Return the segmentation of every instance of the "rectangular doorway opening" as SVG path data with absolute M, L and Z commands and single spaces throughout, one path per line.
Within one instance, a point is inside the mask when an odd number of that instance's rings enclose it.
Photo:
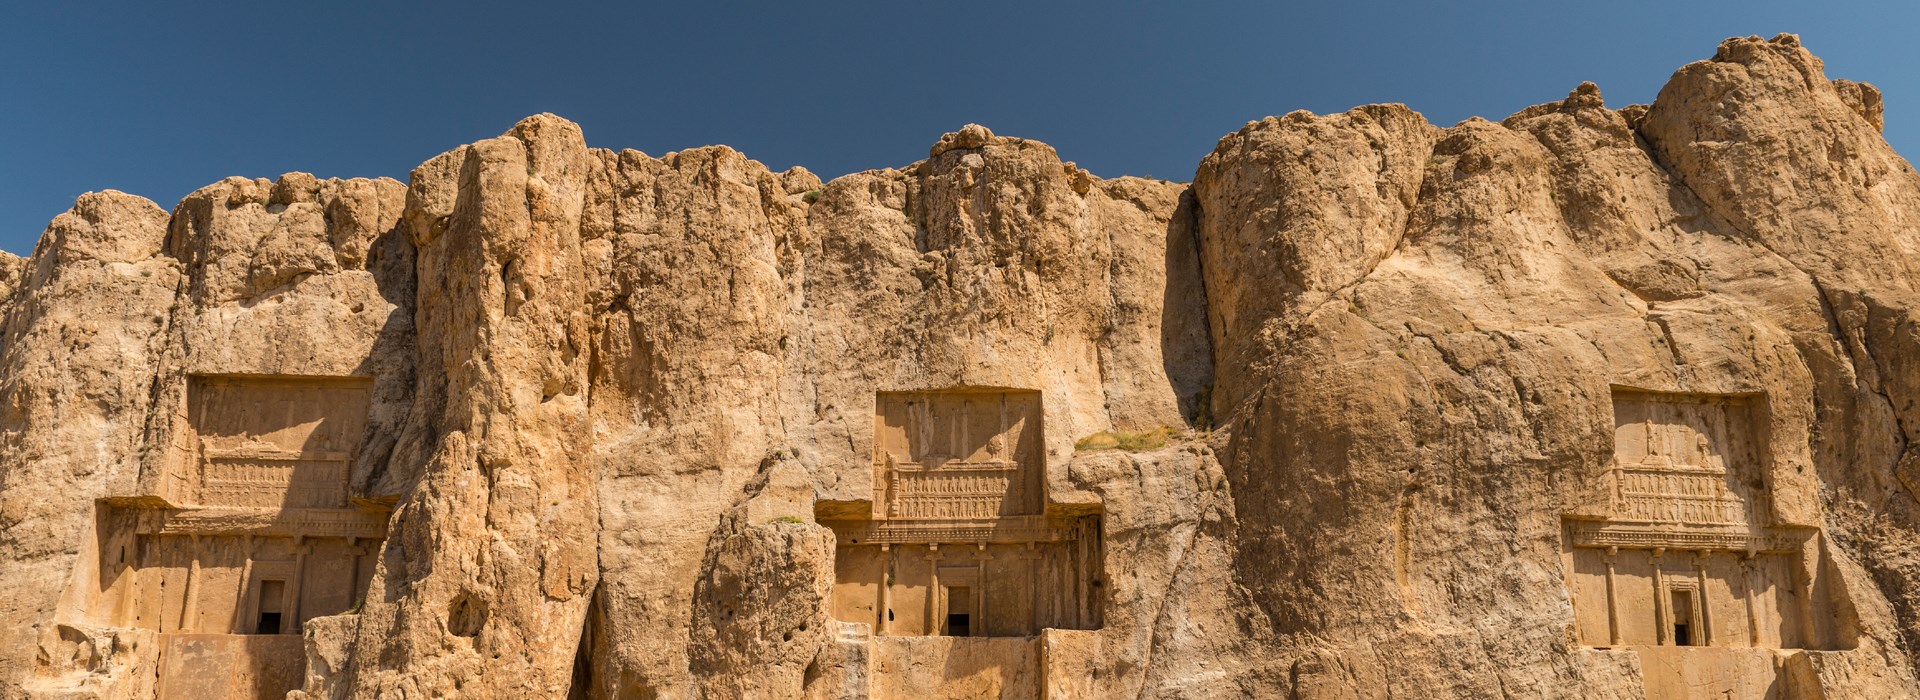
M 1690 590 L 1676 590 L 1671 593 L 1671 613 L 1673 625 L 1673 643 L 1677 646 L 1691 646 L 1695 644 L 1692 633 L 1693 627 L 1693 598 Z
M 285 582 L 277 580 L 262 580 L 257 605 L 258 614 L 254 634 L 272 635 L 281 633 L 282 625 L 282 609 L 285 590 Z
M 972 636 L 971 623 L 971 611 L 972 593 L 969 587 L 948 587 L 946 591 L 947 603 L 947 611 L 945 629 L 945 636 Z

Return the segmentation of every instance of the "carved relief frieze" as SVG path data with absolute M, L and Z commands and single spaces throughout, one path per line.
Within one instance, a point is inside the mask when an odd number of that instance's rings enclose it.
M 193 438 L 187 442 L 198 453 L 187 461 L 189 487 L 186 491 L 192 505 L 273 508 L 338 508 L 347 506 L 351 459 L 363 438 L 370 399 L 370 380 L 348 378 L 284 377 L 214 377 L 193 377 L 189 384 L 187 422 Z
M 1040 512 L 1039 486 L 1044 469 L 1041 458 L 1039 402 L 1037 392 L 936 392 L 881 394 L 877 399 L 875 467 L 883 517 L 909 519 L 984 519 Z
M 384 510 L 338 509 L 296 509 L 271 511 L 249 508 L 192 508 L 188 509 L 152 510 L 142 513 L 137 532 L 144 535 L 178 534 L 249 535 L 265 537 L 288 537 L 299 536 L 379 539 L 384 537 L 388 515 Z
M 1704 526 L 1757 526 L 1755 503 L 1764 504 L 1764 497 L 1749 485 L 1761 468 L 1752 415 L 1752 399 L 1744 396 L 1692 396 L 1623 391 L 1615 395 L 1615 457 L 1609 477 L 1613 482 L 1613 519 Z
M 890 462 L 885 466 L 887 477 L 887 517 L 892 518 L 925 519 L 991 519 L 999 516 L 1003 504 L 1019 474 L 1019 467 L 1011 463 L 999 462 L 978 463 L 948 462 L 932 468 L 919 464 L 903 464 Z
M 1625 548 L 1728 551 L 1733 552 L 1798 552 L 1813 534 L 1811 529 L 1770 529 L 1754 532 L 1726 531 L 1690 531 L 1588 521 L 1575 521 L 1570 524 L 1572 546 L 1603 548 L 1610 547 Z

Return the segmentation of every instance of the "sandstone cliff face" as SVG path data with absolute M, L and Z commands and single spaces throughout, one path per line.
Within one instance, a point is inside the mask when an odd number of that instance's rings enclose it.
M 587 460 L 587 319 L 579 224 L 590 164 L 578 127 L 557 119 L 535 117 L 501 137 L 453 150 L 416 170 L 400 227 L 418 251 L 416 284 L 419 361 L 413 404 L 392 459 L 417 469 L 401 500 L 349 654 L 354 693 L 407 696 L 454 692 L 503 697 L 564 696 L 571 676 L 571 657 L 598 574 L 592 542 L 596 500 Z
M 411 252 L 379 237 L 400 213 L 402 185 L 389 181 L 325 181 L 292 174 L 276 183 L 232 178 L 188 195 L 172 218 L 146 200 L 114 192 L 87 195 L 50 227 L 32 261 L 34 268 L 11 299 L 7 317 L 8 444 L 6 477 L 7 600 L 21 606 L 7 610 L 8 664 L 21 670 L 7 681 L 9 693 L 82 691 L 109 697 L 142 697 L 154 692 L 155 630 L 131 624 L 102 595 L 100 583 L 119 578 L 108 533 L 110 502 L 143 500 L 168 491 L 165 446 L 180 440 L 181 403 L 188 377 L 199 373 L 371 376 L 377 393 L 367 421 L 378 432 L 390 431 L 411 394 Z M 358 473 L 385 468 L 387 454 L 355 457 Z
M 132 491 L 145 422 L 175 293 L 183 277 L 179 263 L 161 252 L 166 240 L 167 214 L 146 200 L 112 191 L 85 195 L 49 226 L 9 302 L 5 328 L 4 366 L 5 426 L 0 442 L 8 467 L 0 472 L 0 528 L 7 554 L 0 568 L 5 664 L 12 673 L 6 690 L 13 695 L 34 675 L 43 640 L 104 669 L 115 666 L 114 656 L 133 656 L 132 644 L 86 634 L 35 629 L 35 623 L 51 620 L 69 588 L 84 588 L 74 566 L 91 550 L 92 500 L 116 490 Z
M 1296 667 L 1295 688 L 1341 686 L 1362 695 L 1444 691 L 1462 696 L 1640 694 L 1640 679 L 1611 652 L 1578 651 L 1565 623 L 1559 515 L 1593 512 L 1607 500 L 1591 490 L 1613 456 L 1608 403 L 1616 385 L 1679 393 L 1765 393 L 1769 409 L 1772 509 L 1777 522 L 1822 525 L 1840 543 L 1832 558 L 1876 568 L 1877 552 L 1845 540 L 1853 518 L 1871 521 L 1882 542 L 1913 542 L 1884 485 L 1875 492 L 1851 484 L 1892 484 L 1903 436 L 1865 370 L 1878 374 L 1864 329 L 1839 315 L 1832 288 L 1874 297 L 1877 286 L 1904 287 L 1901 203 L 1919 180 L 1819 73 L 1818 62 L 1789 39 L 1728 41 L 1714 61 L 1684 67 L 1653 107 L 1607 111 L 1592 85 L 1496 124 L 1474 119 L 1424 138 L 1374 140 L 1388 165 L 1397 147 L 1427 158 L 1405 221 L 1388 221 L 1384 259 L 1317 288 L 1332 299 L 1260 310 L 1258 299 L 1215 314 L 1263 313 L 1265 334 L 1214 329 L 1223 359 L 1244 345 L 1272 367 L 1214 411 L 1235 416 L 1226 461 L 1239 517 L 1239 570 L 1281 632 L 1314 640 L 1309 661 Z M 1249 179 L 1232 170 L 1246 141 L 1273 142 L 1272 161 L 1307 161 L 1337 137 L 1274 137 L 1265 131 L 1370 133 L 1379 107 L 1331 117 L 1300 116 L 1249 126 L 1206 160 L 1194 186 L 1203 211 L 1231 210 L 1251 186 L 1283 196 L 1297 186 L 1285 173 Z M 1375 163 L 1351 157 L 1324 182 L 1353 183 L 1294 206 L 1308 212 L 1250 232 L 1238 218 L 1202 228 L 1203 246 L 1225 258 L 1256 237 L 1307 237 L 1334 212 L 1398 211 L 1408 187 L 1378 187 L 1364 177 Z M 1815 671 L 1830 693 L 1866 676 L 1911 693 L 1911 672 L 1894 614 L 1874 602 L 1882 595 L 1903 608 L 1898 588 L 1876 590 L 1856 573 L 1847 596 L 1862 632 L 1860 649 Z M 1209 264 L 1208 291 L 1219 304 L 1250 283 Z M 1843 227 L 1863 234 L 1818 253 L 1789 241 L 1833 241 Z
M 1880 138 L 1880 95 L 1870 85 L 1826 78 L 1817 59 L 1786 36 L 1728 40 L 1713 58 L 1681 68 L 1653 105 L 1608 109 L 1593 85 L 1504 119 L 1438 127 L 1398 104 L 1263 119 L 1223 138 L 1189 184 L 1090 175 L 1042 144 L 970 126 L 941 138 L 922 162 L 822 181 L 800 168 L 777 173 L 724 146 L 654 156 L 589 148 L 578 127 L 548 114 L 421 164 L 410 180 L 227 179 L 192 194 L 171 214 L 128 194 L 88 194 L 50 225 L 32 259 L 0 258 L 0 696 L 137 698 L 201 696 L 703 698 L 1030 697 L 1913 697 L 1920 642 L 1920 289 L 1920 176 Z M 872 546 L 852 534 L 905 493 L 877 396 L 986 396 L 1037 391 L 1037 512 L 1006 510 L 983 535 Z M 263 398 L 235 409 L 220 396 L 306 396 L 339 409 L 317 417 Z M 1045 567 L 1064 531 L 1084 579 Z M 1001 608 L 1018 610 L 1025 632 L 984 636 Z M 958 417 L 960 447 L 993 455 L 1014 432 L 974 442 Z M 963 636 L 918 637 L 895 612 Z M 861 579 L 859 552 L 881 551 L 877 579 Z M 1055 604 L 1074 586 L 1089 592 L 1076 616 Z

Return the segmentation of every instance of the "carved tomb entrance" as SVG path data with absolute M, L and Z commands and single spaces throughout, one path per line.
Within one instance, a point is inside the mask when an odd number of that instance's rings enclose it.
M 300 685 L 305 650 L 299 634 L 306 619 L 355 610 L 366 592 L 386 526 L 386 507 L 350 501 L 348 485 L 350 466 L 364 436 L 371 382 L 361 378 L 191 376 L 183 408 L 175 418 L 171 443 L 152 495 L 102 500 L 99 509 L 98 586 L 88 607 L 105 617 L 100 624 L 160 632 L 160 698 L 278 697 Z
M 1687 697 L 1681 686 L 1740 688 L 1767 686 L 1773 678 L 1773 651 L 1751 659 L 1732 653 L 1741 650 L 1839 649 L 1852 646 L 1852 637 L 1823 561 L 1818 528 L 1780 523 L 1773 515 L 1765 397 L 1756 395 L 1701 395 L 1658 393 L 1621 388 L 1614 391 L 1614 457 L 1605 474 L 1605 517 L 1571 516 L 1565 521 L 1566 564 L 1578 638 L 1586 646 L 1640 650 L 1650 697 Z M 1712 678 L 1698 677 L 1702 669 L 1719 669 Z
M 1045 456 L 1039 391 L 955 390 L 938 392 L 881 393 L 877 396 L 873 456 L 874 482 L 872 501 L 856 505 L 854 517 L 823 504 L 819 520 L 834 530 L 838 541 L 832 614 L 840 621 L 869 624 L 873 635 L 890 636 L 1021 637 L 1035 635 L 1045 628 L 1096 629 L 1102 623 L 1097 594 L 1101 576 L 1099 516 L 1048 514 L 1045 496 Z

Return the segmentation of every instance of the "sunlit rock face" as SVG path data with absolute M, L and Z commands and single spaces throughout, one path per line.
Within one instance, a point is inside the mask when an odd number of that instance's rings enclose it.
M 48 698 L 1378 698 L 1382 697 L 1769 698 L 1915 697 L 1920 615 L 1920 176 L 1881 139 L 1881 96 L 1871 85 L 1831 79 L 1794 37 L 1728 39 L 1711 59 L 1682 67 L 1653 104 L 1608 109 L 1594 85 L 1504 119 L 1439 127 L 1399 104 L 1262 119 L 1222 138 L 1190 183 L 1092 176 L 1041 144 L 970 125 L 939 139 L 922 162 L 822 181 L 801 168 L 777 173 L 724 146 L 655 155 L 593 149 L 575 124 L 545 114 L 422 163 L 409 180 L 224 179 L 166 211 L 130 194 L 90 193 L 50 224 L 31 258 L 0 257 L 0 696 Z

